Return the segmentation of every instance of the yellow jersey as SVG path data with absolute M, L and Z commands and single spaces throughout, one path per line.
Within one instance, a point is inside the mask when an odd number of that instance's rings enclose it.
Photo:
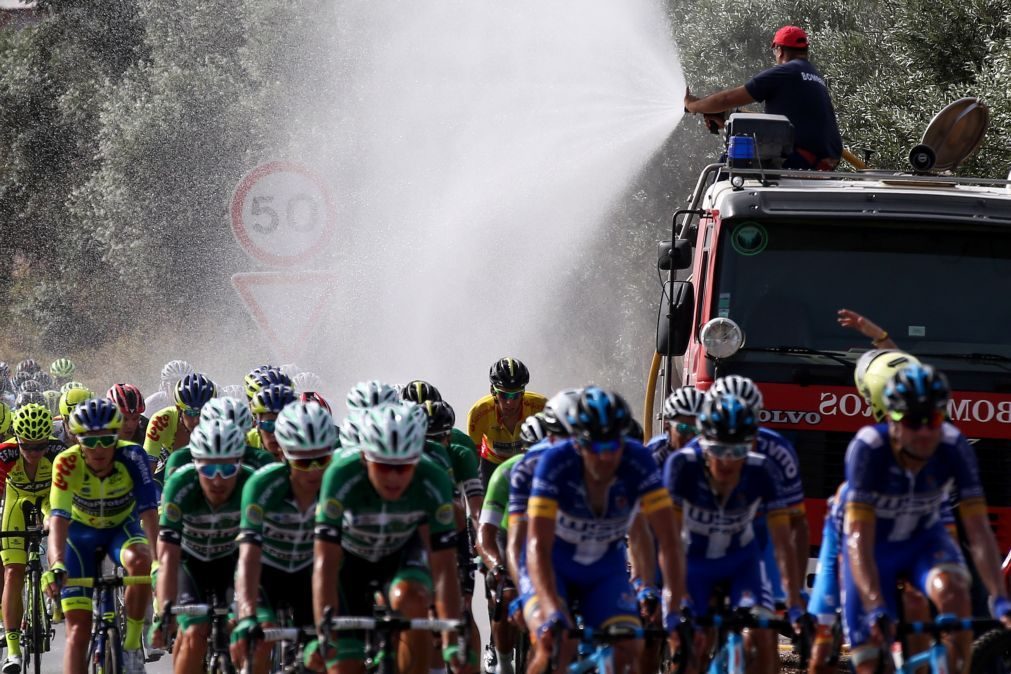
M 499 464 L 523 450 L 520 435 L 522 424 L 527 417 L 543 410 L 547 401 L 546 397 L 537 393 L 524 391 L 521 412 L 514 428 L 509 428 L 502 422 L 497 409 L 494 396 L 490 394 L 480 399 L 473 405 L 468 414 L 467 433 L 479 450 L 480 457 L 494 464 Z

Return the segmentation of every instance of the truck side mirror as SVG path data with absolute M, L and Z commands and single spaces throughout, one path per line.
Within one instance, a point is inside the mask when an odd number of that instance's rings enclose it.
M 665 294 L 661 300 L 660 315 L 657 330 L 657 352 L 664 356 L 671 357 L 684 355 L 691 335 L 691 328 L 695 305 L 694 291 L 693 284 L 689 281 L 675 281 L 665 283 Z
M 673 241 L 664 241 L 658 242 L 658 266 L 660 270 L 667 271 L 672 269 L 677 270 L 687 269 L 691 267 L 693 259 L 691 242 L 687 239 L 678 239 Z

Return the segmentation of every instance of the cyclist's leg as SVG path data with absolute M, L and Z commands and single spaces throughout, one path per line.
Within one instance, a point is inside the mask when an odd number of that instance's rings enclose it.
M 774 607 L 771 586 L 765 573 L 764 560 L 756 559 L 743 554 L 737 559 L 738 563 L 728 577 L 732 579 L 730 597 L 731 607 L 751 609 L 756 615 L 774 616 Z M 769 629 L 750 629 L 746 636 L 746 643 L 750 643 L 755 651 L 754 671 L 758 674 L 775 674 L 779 669 L 779 658 L 776 631 Z
M 184 551 L 178 569 L 178 584 L 177 605 L 183 605 L 209 602 L 212 597 L 217 596 L 225 597 L 234 575 L 236 560 L 234 556 L 208 562 L 203 562 L 187 555 Z M 210 616 L 193 617 L 179 616 L 177 620 L 179 629 L 174 660 L 174 674 L 199 674 L 202 668 L 210 634 Z
M 623 555 L 620 560 L 610 564 L 599 563 L 602 574 L 593 582 L 580 586 L 580 598 L 582 615 L 587 626 L 597 629 L 601 629 L 614 626 L 625 626 L 636 628 L 641 625 L 635 591 L 632 587 L 625 570 Z M 614 663 L 616 672 L 637 671 L 643 648 L 643 639 L 627 639 L 614 643 Z
M 521 596 L 523 600 L 523 616 L 528 628 L 532 645 L 532 651 L 529 657 L 527 671 L 541 673 L 549 665 L 552 648 L 548 642 L 538 637 L 539 630 L 548 617 L 541 608 L 540 602 L 525 567 L 521 567 Z M 558 670 L 563 672 L 575 653 L 576 643 L 573 639 L 564 639 L 558 651 Z M 568 611 L 568 583 L 566 578 L 559 574 L 556 567 L 556 589 L 561 605 L 560 611 Z
M 61 604 L 65 617 L 66 639 L 63 674 L 83 674 L 86 670 L 87 653 L 92 625 L 92 592 L 89 588 L 73 587 L 64 587 L 61 592 Z M 69 525 L 66 547 L 65 562 L 68 578 L 89 578 L 95 575 L 95 551 L 98 546 L 104 545 L 107 531 L 93 528 L 73 520 Z
M 426 548 L 416 533 L 400 552 L 397 568 L 390 579 L 388 592 L 392 610 L 408 618 L 426 618 L 433 601 L 432 579 Z M 431 650 L 432 636 L 430 632 L 410 631 L 400 635 L 398 651 L 398 667 L 401 674 L 426 674 L 429 670 L 429 657 L 417 657 L 422 653 L 429 654 Z M 431 663 L 437 667 L 441 664 Z
M 152 551 L 139 522 L 135 517 L 131 517 L 118 527 L 113 528 L 108 554 L 114 561 L 122 565 L 130 576 L 149 576 L 151 571 Z M 132 651 L 140 649 L 145 616 L 151 603 L 152 592 L 150 584 L 126 586 L 124 593 L 124 601 L 126 616 L 126 632 L 123 638 L 123 646 L 125 650 Z
M 836 646 L 834 633 L 840 601 L 839 565 L 841 552 L 839 531 L 831 517 L 826 517 L 814 584 L 806 610 L 816 618 L 816 632 L 809 663 L 809 674 L 830 674 L 833 668 L 830 664 L 838 654 L 834 652 Z
M 16 659 L 21 657 L 20 640 L 20 632 L 23 616 L 22 595 L 27 557 L 24 538 L 3 538 L 0 553 L 0 560 L 3 564 L 2 614 L 10 663 L 5 663 L 4 672 L 12 672 L 18 669 Z M 6 532 L 23 531 L 25 524 L 20 499 L 10 498 L 4 502 L 2 518 L 2 530 Z
M 843 623 L 846 640 L 850 645 L 850 663 L 858 674 L 874 674 L 877 670 L 881 654 L 881 644 L 875 641 L 867 624 L 866 615 L 861 596 L 855 585 L 849 555 L 844 553 L 842 557 L 842 585 Z M 879 583 L 885 603 L 885 609 L 894 621 L 896 615 L 895 598 L 896 594 L 897 572 L 896 560 L 890 554 L 882 554 L 876 548 L 875 559 L 878 572 Z
M 496 620 L 494 615 L 491 615 L 491 629 L 492 643 L 495 650 L 501 673 L 501 663 L 505 662 L 509 664 L 511 672 L 511 664 L 510 659 L 518 636 L 516 627 L 509 618 L 508 610 L 502 610 L 500 619 Z M 511 580 L 503 589 L 503 595 L 499 600 L 507 607 L 517 596 L 516 590 L 511 585 Z M 500 528 L 497 533 L 496 541 L 503 560 L 506 556 L 506 532 Z M 486 587 L 486 597 L 489 602 L 489 609 L 495 609 L 491 605 L 489 588 Z
M 923 545 L 913 565 L 913 582 L 933 602 L 939 613 L 951 614 L 964 619 L 971 616 L 972 608 L 969 590 L 970 575 L 958 546 L 942 526 L 938 525 L 923 535 Z M 956 673 L 966 671 L 969 663 L 972 638 L 972 631 L 960 631 L 944 635 L 944 641 L 948 651 L 949 671 Z

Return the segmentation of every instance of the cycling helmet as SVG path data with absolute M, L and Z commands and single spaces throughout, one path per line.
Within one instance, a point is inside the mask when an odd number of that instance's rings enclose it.
M 428 401 L 418 406 L 426 413 L 428 418 L 426 436 L 430 438 L 440 437 L 448 434 L 453 430 L 456 420 L 455 412 L 449 404 L 443 401 Z
M 136 386 L 126 383 L 119 383 L 112 386 L 106 393 L 106 398 L 114 402 L 123 414 L 142 414 L 146 409 L 146 403 L 140 391 Z
M 628 427 L 625 432 L 625 436 L 644 443 L 647 439 L 645 436 L 645 432 L 641 424 L 633 417 L 629 421 Z
M 525 449 L 529 449 L 530 447 L 547 438 L 547 431 L 544 420 L 545 416 L 543 412 L 539 412 L 526 418 L 526 420 L 521 424 L 520 439 L 523 444 Z
M 280 413 L 284 408 L 288 404 L 295 401 L 295 395 L 292 387 L 281 385 L 272 385 L 264 388 L 255 394 L 249 406 L 251 411 L 254 415 L 269 413 Z
M 752 408 L 756 416 L 763 410 L 763 398 L 759 389 L 751 379 L 740 375 L 729 375 L 715 380 L 710 390 L 717 395 L 729 393 L 738 397 L 747 405 Z
M 166 383 L 173 383 L 178 381 L 191 374 L 195 374 L 195 370 L 193 366 L 184 360 L 172 360 L 165 364 L 162 369 L 160 374 L 161 382 Z
M 886 385 L 884 392 L 884 403 L 886 411 L 916 418 L 927 418 L 937 411 L 946 411 L 950 396 L 950 389 L 946 376 L 932 366 L 923 364 L 915 364 L 903 368 L 896 372 Z
M 11 426 L 14 434 L 19 440 L 36 441 L 47 440 L 53 433 L 53 423 L 52 416 L 47 407 L 38 404 L 30 403 L 14 412 Z
M 27 358 L 18 363 L 16 370 L 17 373 L 26 373 L 33 375 L 41 370 L 41 366 L 33 359 Z
M 13 415 L 9 407 L 4 403 L 0 401 L 0 441 L 4 440 L 8 437 L 7 435 L 11 427 Z
M 204 404 L 217 395 L 215 384 L 205 375 L 200 373 L 185 375 L 175 387 L 175 403 L 179 407 L 199 410 Z
M 662 413 L 663 420 L 669 421 L 678 416 L 696 417 L 701 409 L 705 394 L 691 386 L 683 386 L 673 391 L 664 403 Z
M 413 402 L 417 404 L 422 404 L 429 401 L 437 402 L 442 400 L 441 394 L 437 388 L 428 382 L 421 380 L 413 380 L 404 386 L 401 391 L 401 396 L 403 400 Z
M 758 415 L 755 407 L 733 393 L 717 393 L 711 390 L 706 395 L 697 418 L 697 422 L 703 441 L 724 444 L 743 444 L 752 442 L 758 434 Z
M 94 395 L 90 390 L 81 388 L 75 388 L 63 393 L 59 402 L 59 411 L 64 420 L 67 420 L 74 409 L 83 402 L 94 397 Z
M 564 421 L 568 417 L 576 414 L 576 410 L 582 391 L 578 388 L 567 388 L 557 393 L 547 402 L 543 411 L 543 421 L 546 432 L 555 435 L 568 435 L 569 431 Z
M 301 367 L 294 363 L 285 363 L 287 364 L 282 364 L 277 367 L 278 370 L 290 378 L 294 379 L 296 375 L 304 371 Z
M 492 387 L 507 390 L 516 390 L 524 388 L 529 382 L 530 376 L 528 369 L 521 361 L 508 357 L 504 357 L 495 362 L 490 369 L 489 377 Z
M 602 441 L 617 440 L 625 435 L 632 417 L 631 411 L 624 399 L 619 394 L 591 385 L 582 391 L 575 409 L 568 412 L 564 421 L 570 435 L 594 441 Z
M 50 365 L 49 372 L 53 377 L 64 378 L 70 378 L 74 374 L 76 367 L 74 363 L 68 358 L 59 358 Z
M 91 398 L 78 405 L 71 414 L 69 420 L 69 429 L 72 434 L 77 435 L 91 431 L 118 431 L 122 425 L 123 420 L 122 415 L 114 402 L 104 398 Z
M 418 406 L 405 403 L 383 405 L 365 410 L 360 417 L 360 429 L 359 444 L 362 453 L 368 460 L 385 464 L 412 464 L 418 462 L 424 449 L 426 426 L 424 413 L 418 414 Z
M 82 389 L 87 390 L 87 386 L 81 382 L 75 381 L 71 381 L 62 385 L 59 389 L 61 393 L 65 393 L 68 391 L 75 389 Z
M 307 371 L 303 371 L 291 376 L 292 386 L 297 392 L 306 391 L 318 391 L 322 386 L 322 379 L 315 373 Z
M 46 402 L 47 407 L 54 416 L 59 415 L 59 403 L 62 395 L 56 390 L 48 390 L 43 392 Z
M 358 447 L 361 443 L 362 426 L 361 423 L 362 413 L 357 412 L 353 412 L 346 417 L 341 425 L 339 432 L 341 447 L 348 448 L 353 448 Z
M 189 446 L 193 460 L 224 459 L 241 459 L 246 449 L 245 434 L 236 424 L 225 418 L 217 418 L 206 421 L 202 419 L 190 435 Z
M 44 371 L 40 371 L 33 375 L 33 379 L 41 385 L 43 390 L 51 389 L 55 387 L 55 382 L 54 378 Z
M 25 381 L 20 384 L 20 392 L 40 392 L 44 390 L 41 384 L 33 379 L 30 379 Z
M 240 399 L 244 397 L 244 386 L 239 384 L 230 384 L 219 387 L 219 397 L 235 398 Z
M 872 350 L 865 353 L 858 359 L 854 373 L 854 380 L 858 391 L 865 401 L 870 405 L 874 417 L 879 421 L 883 420 L 885 415 L 885 408 L 884 391 L 887 384 L 897 372 L 911 365 L 919 365 L 920 361 L 916 357 L 898 350 Z
M 255 370 L 249 374 L 244 378 L 245 392 L 248 400 L 252 400 L 255 395 L 261 390 L 266 387 L 277 385 L 284 386 L 292 388 L 292 381 L 288 376 L 276 369 L 265 369 L 260 371 Z
M 17 372 L 11 377 L 10 381 L 12 386 L 15 391 L 20 391 L 22 386 L 27 382 L 34 381 L 34 377 L 32 373 L 24 372 Z
M 234 397 L 216 397 L 207 402 L 201 409 L 200 418 L 200 424 L 218 419 L 224 419 L 233 423 L 245 434 L 253 428 L 253 418 L 248 404 L 242 400 Z
M 9 378 L 10 374 L 10 368 L 9 364 L 5 361 L 0 361 L 0 378 Z
M 285 406 L 277 418 L 275 429 L 275 435 L 284 455 L 289 458 L 298 458 L 299 454 L 317 453 L 321 450 L 332 450 L 337 442 L 337 434 L 331 414 L 320 405 L 314 402 L 294 402 Z
M 315 402 L 325 409 L 329 413 L 332 415 L 332 410 L 330 405 L 326 399 L 321 394 L 314 390 L 306 390 L 299 394 L 299 401 L 303 403 Z
M 18 408 L 28 404 L 39 404 L 48 407 L 44 394 L 40 391 L 22 391 L 16 396 L 15 403 L 15 407 Z
M 398 392 L 392 386 L 375 380 L 365 382 L 361 382 L 354 386 L 347 394 L 347 406 L 351 410 L 371 408 L 388 403 L 397 403 L 400 399 Z

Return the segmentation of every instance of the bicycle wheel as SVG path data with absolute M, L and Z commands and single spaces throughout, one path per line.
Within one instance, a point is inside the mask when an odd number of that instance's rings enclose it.
M 219 653 L 214 658 L 211 668 L 211 674 L 235 674 L 235 668 L 229 656 L 223 653 Z
M 39 569 L 35 568 L 29 574 L 27 587 L 28 591 L 28 603 L 24 604 L 28 621 L 28 626 L 26 643 L 27 657 L 31 660 L 34 674 L 41 674 L 41 656 L 44 651 L 44 631 L 48 631 L 43 618 L 41 590 L 41 581 Z
M 972 646 L 971 674 L 1011 674 L 1011 631 L 1000 629 L 988 632 L 975 640 Z

